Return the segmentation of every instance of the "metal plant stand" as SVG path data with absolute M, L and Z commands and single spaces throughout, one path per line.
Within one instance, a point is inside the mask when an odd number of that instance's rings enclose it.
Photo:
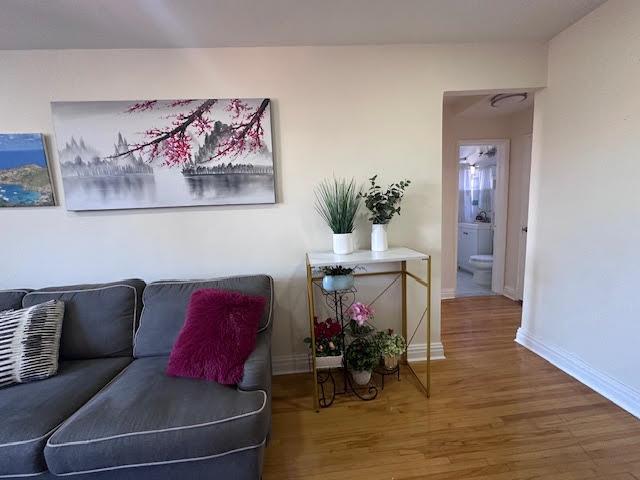
M 354 274 L 355 277 L 394 275 L 394 279 L 371 304 L 387 291 L 397 280 L 401 279 L 402 309 L 402 335 L 411 343 L 423 321 L 426 323 L 426 379 L 424 383 L 411 364 L 406 362 L 406 353 L 403 357 L 402 362 L 416 378 L 428 398 L 430 394 L 431 380 L 431 256 L 408 248 L 401 247 L 390 249 L 384 252 L 358 251 L 348 255 L 336 255 L 331 252 L 307 253 L 306 258 L 308 308 L 311 343 L 311 370 L 314 378 L 313 405 L 316 411 L 333 403 L 336 394 L 352 392 L 361 400 L 373 400 L 378 394 L 378 387 L 371 382 L 363 387 L 354 385 L 353 379 L 343 364 L 341 368 L 327 369 L 317 366 L 315 353 L 316 347 L 314 323 L 315 319 L 315 290 L 320 289 L 328 306 L 332 308 L 342 327 L 341 348 L 344 354 L 346 345 L 344 330 L 346 309 L 355 301 L 355 289 L 336 292 L 325 292 L 318 283 L 322 276 L 313 277 L 313 269 L 330 266 L 355 266 L 360 265 L 400 263 L 401 269 L 359 273 Z M 408 335 L 407 314 L 407 279 L 411 279 L 426 289 L 426 306 L 411 336 Z M 426 279 L 407 270 L 407 261 L 416 262 L 424 262 L 426 266 Z M 373 371 L 381 375 L 381 389 L 386 375 L 396 375 L 399 380 L 400 365 L 395 369 L 390 370 L 379 368 Z M 340 377 L 343 382 L 336 382 L 337 378 L 333 373 L 338 370 L 342 370 Z M 330 384 L 333 388 L 330 396 L 327 391 Z M 337 387 L 336 383 L 342 383 L 342 388 Z
M 378 393 L 378 389 L 371 381 L 366 385 L 356 385 L 345 364 L 341 368 L 342 389 L 338 390 L 333 372 L 340 369 L 336 368 L 318 369 L 317 381 L 319 407 L 325 408 L 332 405 L 337 395 L 352 393 L 361 400 L 368 401 L 375 399 Z M 313 282 L 314 286 L 320 288 L 327 305 L 334 313 L 334 318 L 340 323 L 341 329 L 341 333 L 339 337 L 339 348 L 345 354 L 348 345 L 346 339 L 345 328 L 349 321 L 346 313 L 349 308 L 355 301 L 357 290 L 353 288 L 346 290 L 326 291 L 318 282 Z M 331 395 L 327 395 L 326 386 L 332 385 Z
M 384 390 L 385 378 L 387 376 L 396 376 L 398 381 L 400 381 L 400 363 L 395 368 L 391 369 L 387 369 L 384 365 L 382 365 L 374 369 L 374 373 L 380 375 L 381 379 L 381 390 Z

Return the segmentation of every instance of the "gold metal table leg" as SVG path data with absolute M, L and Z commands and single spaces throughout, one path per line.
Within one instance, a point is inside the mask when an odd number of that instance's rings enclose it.
M 429 398 L 431 393 L 431 296 L 432 290 L 431 267 L 431 255 L 427 260 L 427 280 L 428 284 L 427 289 L 427 328 L 426 339 L 427 343 L 426 347 L 427 353 L 427 380 L 426 390 L 427 398 Z
M 316 352 L 314 320 L 315 318 L 315 309 L 313 285 L 313 281 L 312 270 L 307 258 L 307 263 L 306 267 L 307 273 L 307 287 L 308 307 L 310 331 L 311 343 L 311 359 L 313 391 L 313 405 L 316 412 L 319 412 L 319 395 L 318 390 L 315 352 Z
M 401 261 L 401 290 L 402 300 L 401 304 L 402 312 L 402 335 L 406 340 L 408 337 L 407 314 L 407 274 L 406 261 Z M 402 363 L 407 365 L 408 358 L 407 351 L 402 356 Z

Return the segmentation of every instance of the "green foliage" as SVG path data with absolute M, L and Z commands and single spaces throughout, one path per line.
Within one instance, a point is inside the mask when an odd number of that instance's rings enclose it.
M 336 276 L 349 275 L 353 273 L 356 268 L 354 266 L 353 268 L 340 266 L 326 266 L 319 269 L 324 275 L 331 276 Z
M 379 362 L 379 351 L 373 342 L 367 339 L 360 338 L 353 341 L 347 348 L 345 355 L 345 361 L 347 366 L 354 371 L 371 371 L 375 365 Z
M 406 351 L 407 347 L 406 341 L 402 335 L 393 333 L 390 329 L 389 331 L 380 331 L 375 334 L 373 341 L 381 356 L 397 356 L 401 355 Z
M 365 205 L 371 213 L 369 220 L 376 224 L 388 224 L 395 214 L 400 215 L 401 208 L 399 205 L 404 195 L 406 188 L 410 185 L 411 181 L 407 179 L 390 185 L 386 190 L 376 184 L 377 174 L 369 179 L 370 187 L 366 193 L 361 193 L 360 196 L 365 199 Z
M 354 179 L 349 180 L 332 178 L 331 180 L 326 179 L 316 187 L 315 192 L 316 200 L 315 207 L 317 211 L 335 234 L 344 234 L 351 233 L 354 228 L 354 221 L 360 202 L 360 193 Z

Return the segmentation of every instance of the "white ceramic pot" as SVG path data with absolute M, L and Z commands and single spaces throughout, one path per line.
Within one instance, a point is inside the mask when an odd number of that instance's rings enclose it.
M 374 251 L 380 252 L 388 250 L 387 229 L 387 224 L 372 224 L 371 243 L 371 250 Z
M 333 250 L 335 254 L 342 255 L 349 254 L 354 251 L 354 246 L 353 233 L 349 233 L 347 234 L 333 234 Z
M 351 373 L 354 380 L 356 384 L 360 385 L 360 386 L 368 384 L 371 378 L 371 371 L 356 371 L 352 370 Z

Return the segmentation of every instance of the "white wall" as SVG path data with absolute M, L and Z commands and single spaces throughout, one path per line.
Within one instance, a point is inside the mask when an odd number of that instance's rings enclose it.
M 640 265 L 640 210 L 638 196 L 640 189 L 638 142 L 640 131 L 640 32 L 640 3 L 636 0 L 611 0 L 550 42 L 548 88 L 536 95 L 533 141 L 531 193 L 523 324 L 518 340 L 544 355 L 569 372 L 640 416 L 640 296 L 638 292 Z
M 521 206 L 522 172 L 524 135 L 532 131 L 533 107 L 510 115 L 490 116 L 468 116 L 456 115 L 456 109 L 446 104 L 443 110 L 443 154 L 442 179 L 443 185 L 442 226 L 442 295 L 452 296 L 456 287 L 457 257 L 456 253 L 458 213 L 457 199 L 459 186 L 458 167 L 458 142 L 461 140 L 510 139 L 510 157 L 507 225 L 507 239 L 505 257 L 505 268 L 504 281 L 506 294 L 514 295 L 518 271 L 519 233 L 521 228 L 520 215 Z
M 265 271 L 276 278 L 277 305 L 273 351 L 277 358 L 306 351 L 301 340 L 307 333 L 304 264 L 304 251 L 330 248 L 330 233 L 312 209 L 312 188 L 324 177 L 334 175 L 354 176 L 361 181 L 378 172 L 385 183 L 405 176 L 413 180 L 401 214 L 390 226 L 390 243 L 424 250 L 434 255 L 434 340 L 439 340 L 442 94 L 448 90 L 544 87 L 546 79 L 546 46 L 537 45 L 462 45 L 454 46 L 425 46 L 298 48 L 1 52 L 0 57 L 2 88 L 0 95 L 0 132 L 52 132 L 50 100 L 102 100 L 159 98 L 272 97 L 279 202 L 273 206 L 213 207 L 83 213 L 66 212 L 64 207 L 32 209 L 4 209 L 0 211 L 0 288 L 103 281 L 138 275 L 144 279 L 209 277 L 224 274 Z M 56 158 L 52 154 L 57 186 L 61 184 Z M 361 229 L 365 240 L 369 231 Z

